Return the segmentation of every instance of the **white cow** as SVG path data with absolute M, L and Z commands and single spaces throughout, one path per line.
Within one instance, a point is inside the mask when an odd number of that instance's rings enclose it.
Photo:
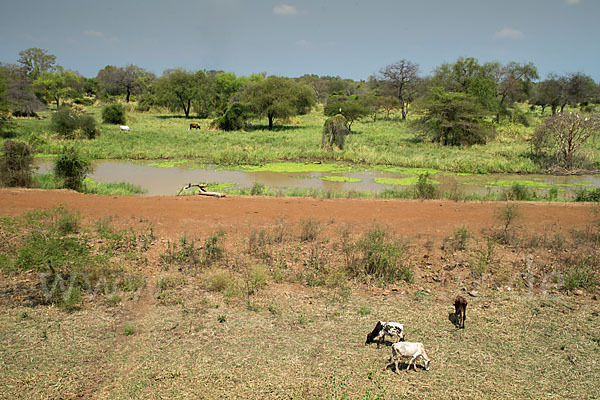
M 125 131 L 129 132 L 131 130 L 129 126 L 127 126 L 121 125 L 120 128 L 121 131 Z
M 430 360 L 427 356 L 425 352 L 423 344 L 418 342 L 398 342 L 393 344 L 392 345 L 392 354 L 389 359 L 388 363 L 394 361 L 397 374 L 399 372 L 398 363 L 400 358 L 409 357 L 411 358 L 408 364 L 406 371 L 409 369 L 411 364 L 413 364 L 416 371 L 416 362 L 417 358 L 422 358 L 425 370 L 429 370 Z

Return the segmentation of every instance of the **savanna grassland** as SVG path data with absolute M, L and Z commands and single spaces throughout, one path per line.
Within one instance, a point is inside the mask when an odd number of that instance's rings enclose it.
M 278 121 L 273 131 L 268 131 L 264 120 L 254 120 L 247 130 L 227 132 L 213 129 L 209 119 L 187 119 L 163 112 L 136 112 L 134 106 L 130 106 L 127 115 L 127 123 L 131 128 L 130 132 L 120 132 L 118 125 L 100 124 L 100 135 L 94 140 L 79 140 L 75 143 L 89 156 L 96 159 L 172 160 L 193 159 L 201 163 L 229 166 L 254 165 L 280 161 L 340 161 L 356 164 L 430 168 L 452 172 L 475 173 L 506 172 L 515 173 L 543 172 L 531 157 L 529 139 L 541 119 L 540 111 L 526 111 L 529 126 L 506 121 L 497 126 L 498 136 L 487 144 L 467 147 L 443 146 L 422 141 L 420 128 L 414 122 L 418 115 L 412 115 L 408 122 L 402 122 L 393 114 L 387 119 L 381 114 L 375 122 L 370 116 L 352 124 L 352 132 L 343 150 L 327 151 L 320 148 L 323 125 L 326 118 L 319 107 L 308 114 Z M 41 112 L 41 119 L 19 119 L 15 131 L 18 139 L 28 141 L 40 155 L 58 154 L 63 146 L 71 142 L 56 138 L 50 128 L 50 112 Z M 585 150 L 591 159 L 598 159 L 598 143 L 592 142 Z M 99 121 L 102 106 L 83 107 Z M 200 124 L 203 129 L 187 131 L 191 122 Z
M 597 207 L 589 204 L 502 203 L 472 203 L 445 201 L 295 199 L 233 196 L 228 198 L 95 196 L 65 191 L 2 189 L 0 193 L 1 278 L 0 291 L 0 397 L 19 399 L 243 398 L 352 399 L 437 398 L 487 399 L 598 398 L 600 375 L 600 304 L 597 297 L 600 226 Z M 396 373 L 387 363 L 389 344 L 379 349 L 363 343 L 378 319 L 404 322 L 408 341 L 422 341 L 432 361 L 431 369 Z M 453 298 L 459 292 L 468 298 L 466 329 L 458 329 L 452 324 Z

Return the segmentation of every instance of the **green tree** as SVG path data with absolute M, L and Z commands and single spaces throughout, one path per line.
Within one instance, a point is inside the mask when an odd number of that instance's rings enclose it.
M 269 130 L 273 130 L 273 122 L 275 118 L 284 118 L 295 115 L 307 113 L 315 102 L 314 91 L 308 86 L 288 78 L 274 76 L 270 76 L 263 80 L 252 84 L 247 87 L 242 96 L 242 99 L 249 104 L 251 108 L 257 115 L 268 117 Z
M 422 121 L 429 132 L 431 141 L 450 146 L 462 145 L 485 144 L 495 131 L 485 122 L 486 112 L 477 97 L 466 93 L 458 92 L 449 92 L 441 88 L 433 88 L 430 95 L 424 103 L 424 114 Z
M 56 56 L 48 54 L 46 50 L 38 48 L 30 48 L 20 52 L 18 61 L 24 68 L 27 74 L 32 81 L 36 80 L 42 73 L 52 71 L 56 69 Z
M 190 113 L 193 101 L 197 99 L 198 95 L 198 74 L 178 68 L 164 71 L 163 74 L 155 83 L 154 95 L 158 104 L 168 107 L 171 111 L 182 110 L 187 119 Z
M 83 180 L 92 170 L 90 161 L 81 155 L 77 148 L 65 146 L 57 157 L 53 171 L 55 178 L 61 183 L 62 187 L 78 191 L 82 191 L 83 187 Z
M 553 116 L 557 111 L 558 107 L 563 103 L 566 98 L 564 87 L 564 83 L 557 77 L 552 75 L 544 81 L 537 83 L 534 87 L 532 98 L 533 104 L 538 105 L 542 107 L 542 115 L 546 106 L 550 106 Z
M 96 79 L 102 88 L 108 93 L 112 95 L 125 95 L 126 102 L 129 103 L 131 95 L 140 94 L 148 84 L 154 79 L 154 75 L 135 65 L 129 65 L 125 67 L 117 67 L 109 65 L 98 72 Z
M 496 121 L 500 123 L 500 111 L 506 112 L 507 107 L 513 104 L 517 101 L 524 100 L 530 93 L 534 80 L 539 79 L 536 67 L 531 63 L 521 63 L 511 62 L 506 65 L 502 65 L 498 63 L 493 63 L 489 64 L 493 76 L 496 82 L 497 97 L 499 108 L 496 114 Z
M 442 87 L 448 92 L 462 92 L 474 97 L 482 106 L 486 110 L 495 112 L 498 108 L 497 91 L 497 87 L 493 72 L 494 64 L 480 65 L 477 59 L 473 58 L 461 58 L 451 64 L 445 63 L 435 69 L 434 74 L 432 78 L 431 87 Z
M 85 82 L 85 78 L 75 72 L 58 67 L 56 71 L 50 71 L 42 72 L 38 78 L 34 82 L 34 87 L 42 98 L 48 103 L 55 100 L 57 108 L 60 106 L 60 101 L 66 98 L 71 98 L 79 96 L 83 89 Z
M 351 96 L 335 95 L 329 97 L 328 101 L 324 108 L 324 114 L 327 116 L 333 116 L 339 114 L 343 115 L 347 122 L 348 131 L 350 131 L 353 123 L 358 120 L 369 115 L 372 111 L 369 107 L 368 101 L 366 96 L 359 96 L 355 95 Z

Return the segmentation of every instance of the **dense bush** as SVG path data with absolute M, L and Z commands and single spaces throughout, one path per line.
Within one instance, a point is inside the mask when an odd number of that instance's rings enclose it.
M 576 191 L 576 195 L 575 200 L 577 202 L 600 202 L 600 188 L 597 188 L 593 189 L 581 189 Z
M 246 120 L 252 115 L 248 106 L 242 103 L 237 102 L 233 104 L 226 110 L 225 114 L 217 118 L 213 121 L 213 125 L 218 128 L 227 131 L 241 130 L 245 128 Z
M 360 255 L 349 265 L 351 274 L 355 276 L 385 282 L 394 282 L 401 279 L 411 283 L 414 278 L 410 264 L 406 261 L 405 250 L 401 243 L 390 237 L 388 233 L 381 228 L 376 226 L 365 233 L 356 243 L 356 247 Z
M 467 146 L 477 144 L 485 144 L 495 133 L 492 127 L 485 121 L 486 111 L 476 97 L 465 93 L 447 92 L 440 88 L 435 88 L 423 103 L 424 115 L 421 121 L 427 129 L 430 141 L 449 146 Z
M 94 117 L 87 115 L 80 115 L 79 118 L 79 127 L 83 136 L 88 139 L 93 139 L 98 135 L 98 131 Z
M 69 107 L 63 106 L 51 116 L 51 129 L 58 133 L 61 136 L 66 139 L 77 139 L 82 137 L 85 138 L 92 139 L 97 136 L 98 132 L 95 119 L 91 116 L 78 113 Z
M 335 144 L 339 149 L 343 149 L 345 138 L 350 132 L 347 126 L 348 123 L 344 115 L 338 114 L 327 119 L 324 125 L 322 136 L 322 148 L 327 150 L 332 149 Z
M 125 109 L 124 106 L 118 103 L 117 103 L 104 107 L 102 114 L 102 119 L 104 123 L 113 124 L 117 124 L 122 125 L 126 123 Z
M 438 197 L 438 192 L 436 188 L 434 183 L 431 181 L 429 173 L 419 174 L 418 180 L 415 186 L 415 192 L 414 197 L 417 199 L 434 199 Z
M 82 191 L 83 187 L 83 180 L 92 170 L 90 161 L 83 157 L 75 147 L 64 147 L 61 153 L 57 157 L 53 172 L 56 179 L 61 182 L 62 187 L 78 191 Z
M 33 172 L 32 168 L 33 160 L 32 152 L 30 146 L 25 143 L 8 140 L 3 143 L 2 150 L 2 156 L 0 159 L 0 183 L 2 186 L 15 187 L 30 187 L 32 183 L 32 176 Z

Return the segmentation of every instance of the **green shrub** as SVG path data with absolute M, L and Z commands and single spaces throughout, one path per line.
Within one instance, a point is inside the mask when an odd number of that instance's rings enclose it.
M 357 249 L 360 254 L 350 265 L 350 272 L 355 276 L 365 278 L 370 278 L 386 282 L 393 282 L 401 279 L 411 283 L 414 278 L 412 270 L 409 264 L 405 261 L 403 246 L 396 240 L 389 237 L 388 233 L 378 226 L 375 226 L 360 237 L 356 245 Z
M 417 184 L 415 186 L 415 195 L 414 195 L 416 199 L 433 199 L 438 197 L 437 189 L 434 184 L 430 182 L 430 176 L 428 172 L 424 174 L 420 174 L 418 178 Z
M 592 267 L 583 261 L 578 265 L 573 267 L 568 270 L 565 275 L 565 288 L 570 290 L 580 288 L 582 288 L 590 290 L 594 289 L 597 283 Z
M 509 189 L 503 191 L 501 195 L 501 200 L 525 201 L 532 200 L 538 197 L 535 192 L 530 190 L 524 185 L 515 181 Z
M 246 120 L 252 115 L 248 106 L 242 103 L 236 102 L 229 107 L 223 115 L 217 118 L 213 121 L 213 125 L 221 129 L 226 131 L 243 130 L 246 124 Z
M 581 189 L 576 191 L 575 201 L 578 202 L 600 202 L 600 188 L 596 188 L 594 189 Z
M 3 143 L 2 150 L 2 156 L 0 159 L 0 183 L 2 186 L 15 187 L 29 187 L 32 185 L 33 167 L 33 158 L 30 146 L 25 143 L 8 140 Z
M 223 257 L 224 250 L 220 243 L 220 239 L 226 234 L 223 230 L 218 230 L 205 241 L 204 246 L 204 257 L 203 261 L 205 266 L 208 266 L 219 260 Z
M 69 147 L 65 146 L 57 157 L 53 172 L 56 179 L 62 183 L 62 187 L 78 191 L 82 191 L 83 187 L 83 180 L 92 170 L 90 161 L 83 157 L 75 147 Z
M 117 103 L 106 106 L 102 112 L 102 118 L 103 122 L 109 124 L 113 124 L 124 125 L 126 122 L 125 110 L 124 105 Z
M 79 117 L 70 107 L 64 106 L 59 108 L 56 112 L 52 114 L 51 121 L 51 129 L 57 133 L 61 136 L 67 139 L 75 139 L 75 132 L 79 127 Z
M 98 135 L 98 131 L 94 117 L 89 115 L 81 115 L 79 118 L 79 127 L 83 136 L 88 139 L 94 139 Z
M 319 221 L 312 219 L 304 220 L 300 221 L 301 227 L 300 241 L 315 241 L 317 238 L 321 229 Z

